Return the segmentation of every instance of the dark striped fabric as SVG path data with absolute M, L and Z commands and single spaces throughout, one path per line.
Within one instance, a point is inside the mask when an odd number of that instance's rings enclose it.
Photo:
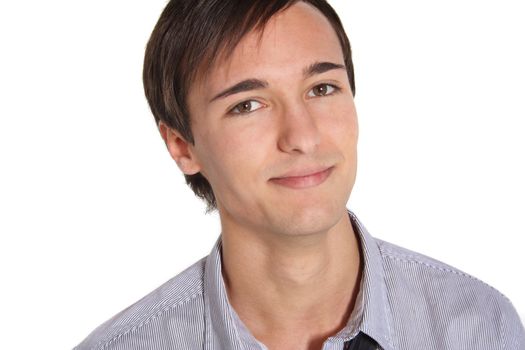
M 456 269 L 441 262 L 372 237 L 353 213 L 349 212 L 353 227 L 360 241 L 364 264 L 358 300 L 345 328 L 325 341 L 322 350 L 344 350 L 360 332 L 376 344 L 377 349 L 395 350 L 525 350 L 525 331 L 515 310 L 508 299 L 490 286 Z M 259 350 L 267 348 L 254 338 L 229 304 L 221 272 L 221 237 L 210 254 L 98 328 L 74 349 L 79 350 L 166 350 L 170 349 L 205 350 Z

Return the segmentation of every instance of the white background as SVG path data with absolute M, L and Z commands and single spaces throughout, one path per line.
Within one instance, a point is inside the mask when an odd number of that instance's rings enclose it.
M 0 2 L 0 185 L 1 347 L 7 349 L 70 349 L 95 327 L 209 252 L 219 233 L 217 216 L 204 216 L 204 205 L 193 196 L 160 139 L 143 95 L 141 73 L 144 46 L 166 1 L 32 1 Z M 332 1 L 343 19 L 354 49 L 360 134 L 358 178 L 349 205 L 373 235 L 442 260 L 492 284 L 511 299 L 521 316 L 525 317 L 525 295 L 523 247 L 525 198 L 524 138 L 525 24 L 520 1 L 502 0 L 494 1 L 444 0 L 437 2 L 416 0 L 380 1 L 367 0 L 353 1 Z

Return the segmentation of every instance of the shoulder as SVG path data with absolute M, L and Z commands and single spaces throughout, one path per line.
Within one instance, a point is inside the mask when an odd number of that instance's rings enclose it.
M 175 336 L 189 332 L 194 333 L 196 327 L 203 327 L 204 308 L 203 295 L 203 277 L 206 258 L 203 258 L 134 304 L 119 313 L 95 329 L 75 350 L 124 349 L 147 349 L 158 348 L 158 344 L 146 344 L 151 341 L 160 342 L 173 342 L 164 335 L 166 327 L 170 328 L 170 332 Z
M 509 342 L 515 342 L 515 346 L 509 346 L 508 349 L 515 349 L 524 338 L 523 327 L 517 313 L 509 299 L 493 287 L 474 277 L 454 267 L 435 259 L 375 238 L 382 257 L 388 296 L 394 319 L 399 323 L 415 325 L 411 331 L 404 330 L 405 333 L 417 332 L 420 336 L 426 334 L 430 337 L 440 334 L 443 338 L 461 338 L 474 348 L 474 344 L 487 341 L 484 348 L 493 349 L 488 344 L 494 343 L 495 348 Z
M 396 245 L 379 239 L 375 239 L 382 257 L 386 273 L 396 273 L 396 277 L 401 277 L 406 274 L 412 274 L 412 277 L 419 277 L 425 279 L 422 281 L 418 278 L 412 280 L 413 283 L 429 283 L 432 285 L 436 283 L 446 284 L 451 283 L 453 284 L 458 283 L 466 284 L 492 294 L 493 293 L 505 298 L 502 294 L 492 287 L 478 279 L 450 265 L 438 260 L 425 255 Z M 443 277 L 436 281 L 435 278 L 439 276 Z

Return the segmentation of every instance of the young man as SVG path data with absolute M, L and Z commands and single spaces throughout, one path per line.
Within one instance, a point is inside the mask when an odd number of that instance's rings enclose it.
M 356 176 L 358 127 L 353 97 L 355 91 L 350 45 L 335 11 L 323 0 L 300 1 L 270 0 L 173 0 L 168 3 L 152 35 L 146 51 L 144 79 L 147 98 L 170 153 L 195 193 L 220 213 L 222 233 L 212 253 L 94 331 L 77 349 L 488 349 L 525 349 L 525 332 L 509 300 L 485 284 L 445 264 L 371 237 L 355 215 L 345 209 Z

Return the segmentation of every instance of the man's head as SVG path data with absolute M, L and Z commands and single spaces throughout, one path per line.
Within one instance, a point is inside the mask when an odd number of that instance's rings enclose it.
M 146 51 L 143 76 L 146 95 L 156 121 L 165 139 L 166 128 L 176 131 L 182 138 L 177 142 L 186 142 L 191 146 L 195 145 L 194 127 L 195 121 L 189 106 L 190 91 L 197 93 L 196 85 L 204 83 L 211 72 L 228 61 L 240 42 L 251 33 L 257 33 L 260 39 L 264 33 L 267 22 L 299 1 L 295 0 L 171 0 L 163 12 L 152 34 Z M 354 76 L 350 45 L 338 16 L 325 0 L 307 0 L 303 2 L 317 10 L 334 33 L 340 46 L 341 56 L 340 63 L 345 66 L 351 91 L 355 94 Z M 200 170 L 194 173 L 190 170 L 185 172 L 186 180 L 197 196 L 203 198 L 211 209 L 216 208 L 216 198 L 209 181 Z M 183 167 L 184 158 L 180 158 L 179 167 Z M 276 50 L 287 50 L 284 46 Z

